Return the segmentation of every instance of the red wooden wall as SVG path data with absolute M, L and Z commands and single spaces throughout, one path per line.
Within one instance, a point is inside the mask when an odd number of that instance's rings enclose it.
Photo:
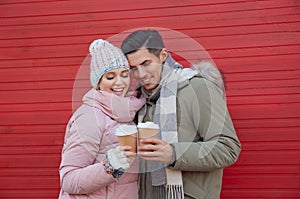
M 182 32 L 197 41 L 206 48 L 218 66 L 223 70 L 226 80 L 228 105 L 242 145 L 243 150 L 237 163 L 224 171 L 222 199 L 243 198 L 300 198 L 300 34 L 300 0 L 294 0 L 180 0 L 160 1 L 138 0 L 112 0 L 108 1 L 86 0 L 0 0 L 0 166 L 0 198 L 18 199 L 27 198 L 57 198 L 59 189 L 58 170 L 65 126 L 72 112 L 72 90 L 77 71 L 88 52 L 88 47 L 91 41 L 97 38 L 107 38 L 127 30 L 147 26 L 162 27 Z

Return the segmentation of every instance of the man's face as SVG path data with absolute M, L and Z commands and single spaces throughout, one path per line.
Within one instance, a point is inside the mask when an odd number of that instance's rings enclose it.
M 133 53 L 127 55 L 127 58 L 129 63 L 131 67 L 131 71 L 139 83 L 147 90 L 152 90 L 156 88 L 159 84 L 161 79 L 162 66 L 167 57 L 167 53 L 165 49 L 163 49 L 158 57 L 151 53 L 146 48 L 142 48 L 137 51 Z

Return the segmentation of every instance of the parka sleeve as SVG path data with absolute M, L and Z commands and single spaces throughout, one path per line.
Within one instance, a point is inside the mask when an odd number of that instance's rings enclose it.
M 237 161 L 241 149 L 241 145 L 236 133 L 223 96 L 218 92 L 213 84 L 201 78 L 193 78 L 190 82 L 190 90 L 187 90 L 189 97 L 186 97 L 187 93 L 183 93 L 184 100 L 181 99 L 180 108 L 185 115 L 181 115 L 181 117 L 187 117 L 190 124 L 183 124 L 180 132 L 183 136 L 190 135 L 195 135 L 190 140 L 172 144 L 174 147 L 176 158 L 175 165 L 171 168 L 187 171 L 209 171 L 226 167 Z M 195 131 L 195 134 L 186 131 Z
M 64 191 L 70 194 L 84 194 L 91 193 L 104 187 L 111 183 L 116 181 L 112 176 L 106 173 L 102 164 L 100 163 L 94 163 L 96 157 L 98 152 L 101 138 L 101 133 L 99 133 L 100 129 L 97 125 L 97 121 L 94 121 L 94 118 L 89 116 L 85 114 L 77 114 L 69 123 L 66 132 L 65 138 L 65 142 L 63 147 L 61 163 L 59 171 L 60 175 L 61 187 Z

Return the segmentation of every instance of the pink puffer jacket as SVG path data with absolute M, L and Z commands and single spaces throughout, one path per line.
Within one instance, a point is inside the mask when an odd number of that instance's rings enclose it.
M 138 164 L 136 160 L 132 165 L 122 176 L 119 180 L 114 179 L 111 175 L 106 173 L 101 163 L 106 151 L 117 146 L 118 142 L 115 133 L 116 128 L 123 123 L 131 123 L 136 113 L 145 103 L 145 99 L 138 99 L 134 97 L 119 97 L 113 94 L 92 89 L 83 97 L 83 104 L 73 115 L 67 125 L 64 144 L 62 152 L 62 158 L 59 171 L 60 173 L 61 189 L 59 199 L 112 199 L 116 198 L 121 199 L 133 199 L 138 198 L 138 189 L 137 185 L 138 175 Z

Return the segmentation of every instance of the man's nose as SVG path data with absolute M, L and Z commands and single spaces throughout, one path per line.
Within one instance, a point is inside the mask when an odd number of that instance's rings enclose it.
M 141 80 L 142 79 L 146 76 L 147 73 L 145 69 L 142 68 L 144 67 L 140 67 L 136 68 L 138 69 L 138 76 Z

